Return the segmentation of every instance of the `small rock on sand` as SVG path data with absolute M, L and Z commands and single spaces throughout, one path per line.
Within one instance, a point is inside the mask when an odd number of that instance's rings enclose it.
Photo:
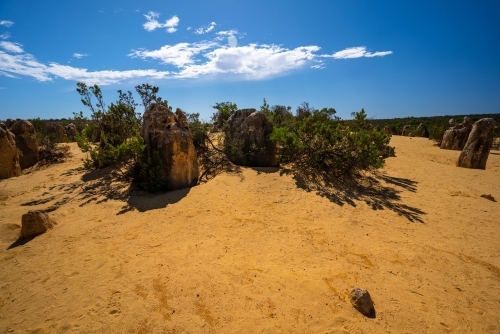
M 350 300 L 353 306 L 361 313 L 367 317 L 371 318 L 375 318 L 375 311 L 373 302 L 368 291 L 359 287 L 354 287 L 350 294 Z

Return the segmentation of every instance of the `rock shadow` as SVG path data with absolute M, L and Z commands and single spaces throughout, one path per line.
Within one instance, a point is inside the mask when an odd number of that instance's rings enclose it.
M 27 243 L 37 237 L 38 236 L 33 236 L 31 237 L 22 239 L 18 239 L 7 248 L 7 250 L 9 250 L 23 245 Z
M 421 217 L 427 213 L 418 208 L 402 203 L 400 193 L 404 191 L 416 192 L 416 186 L 418 182 L 408 179 L 383 175 L 377 172 L 367 175 L 355 177 L 345 177 L 329 178 L 304 168 L 299 169 L 281 169 L 280 174 L 292 175 L 297 187 L 326 198 L 337 205 L 342 206 L 346 204 L 356 207 L 356 202 L 362 201 L 371 206 L 372 210 L 381 210 L 388 209 L 406 218 L 412 222 L 425 223 Z
M 252 170 L 256 171 L 258 175 L 263 174 L 270 174 L 275 173 L 280 171 L 279 167 L 250 167 Z

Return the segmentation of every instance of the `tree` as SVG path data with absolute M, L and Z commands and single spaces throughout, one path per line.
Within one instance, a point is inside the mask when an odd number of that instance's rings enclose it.
M 213 108 L 217 110 L 213 115 L 212 117 L 212 121 L 217 127 L 222 128 L 231 115 L 238 110 L 238 108 L 236 104 L 231 102 L 220 102 L 222 103 L 217 103 L 213 106 L 210 106 Z

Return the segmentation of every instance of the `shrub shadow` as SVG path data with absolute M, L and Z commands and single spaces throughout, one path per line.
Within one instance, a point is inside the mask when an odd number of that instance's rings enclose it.
M 333 179 L 304 168 L 294 168 L 292 169 L 280 169 L 280 175 L 286 174 L 292 176 L 298 188 L 300 188 L 326 198 L 337 205 L 342 206 L 346 204 L 356 207 L 356 201 L 362 201 L 371 206 L 372 210 L 381 210 L 388 209 L 406 218 L 410 221 L 424 223 L 421 216 L 427 214 L 418 208 L 401 203 L 401 198 L 400 193 L 405 190 L 407 191 L 416 192 L 416 188 L 417 182 L 413 180 L 383 175 L 375 171 L 369 175 L 364 175 L 356 177 L 338 177 Z
M 253 170 L 256 171 L 258 175 L 264 173 L 266 174 L 270 174 L 275 173 L 280 171 L 279 167 L 249 167 Z

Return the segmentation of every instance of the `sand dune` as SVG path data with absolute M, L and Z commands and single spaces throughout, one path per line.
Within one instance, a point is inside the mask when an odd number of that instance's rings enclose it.
M 500 333 L 500 204 L 480 196 L 489 193 L 500 202 L 500 151 L 491 151 L 486 170 L 461 169 L 454 166 L 460 152 L 441 150 L 426 139 L 394 136 L 392 141 L 397 157 L 388 159 L 385 168 L 359 186 L 340 183 L 334 188 L 318 189 L 304 177 L 295 177 L 276 169 L 242 168 L 234 173 L 221 175 L 198 187 L 156 195 L 130 192 L 128 183 L 119 181 L 106 170 L 88 173 L 80 167 L 82 154 L 72 145 L 73 157 L 64 163 L 0 182 L 0 333 L 33 333 L 89 332 L 120 333 Z M 22 214 L 33 209 L 46 209 L 58 225 L 47 233 L 26 242 L 17 242 Z M 355 285 L 368 289 L 375 303 L 376 317 L 368 320 L 349 304 L 348 293 Z

